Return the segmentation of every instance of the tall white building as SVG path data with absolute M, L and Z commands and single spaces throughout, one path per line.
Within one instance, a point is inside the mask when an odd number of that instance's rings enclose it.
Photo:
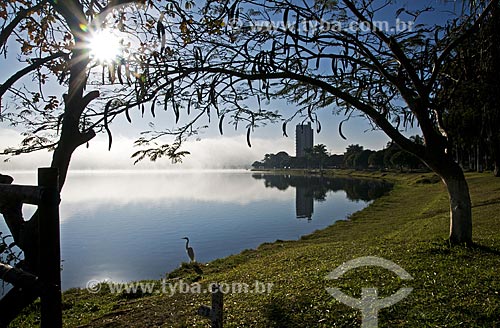
M 311 127 L 311 123 L 309 122 L 306 124 L 300 124 L 296 126 L 296 157 L 305 157 L 306 153 L 306 149 L 309 149 L 313 147 L 313 131 Z

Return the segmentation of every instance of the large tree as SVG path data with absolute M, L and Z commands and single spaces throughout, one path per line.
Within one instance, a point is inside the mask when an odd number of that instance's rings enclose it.
M 24 138 L 20 146 L 7 148 L 3 155 L 15 155 L 45 149 L 53 150 L 51 166 L 59 170 L 59 189 L 64 185 L 73 153 L 78 147 L 87 143 L 100 131 L 107 132 L 111 141 L 110 124 L 118 114 L 125 113 L 130 120 L 129 110 L 134 107 L 143 112 L 141 104 L 148 101 L 144 91 L 149 83 L 144 77 L 147 73 L 147 58 L 153 59 L 159 41 L 157 37 L 148 38 L 155 26 L 146 10 L 156 10 L 153 2 L 129 0 L 10 0 L 0 2 L 0 16 L 2 20 L 0 34 L 0 52 L 3 62 L 1 66 L 19 68 L 10 76 L 6 77 L 0 87 L 1 110 L 0 117 L 5 123 L 23 127 Z M 38 233 L 39 218 L 36 212 L 28 221 L 22 217 L 22 204 L 0 199 L 0 212 L 4 217 L 15 243 L 23 252 L 24 260 L 16 265 L 27 271 L 37 275 L 39 266 L 38 251 Z M 0 300 L 0 326 L 6 325 L 27 305 L 38 296 L 32 292 L 15 287 Z M 122 40 L 118 56 L 104 60 L 91 55 L 90 46 L 96 35 L 107 29 L 113 29 Z M 1 183 L 11 183 L 13 178 L 2 176 Z M 121 104 L 120 111 L 115 109 Z
M 163 80 L 167 91 L 158 90 L 157 96 L 164 96 L 178 115 L 180 109 L 197 112 L 191 122 L 175 131 L 153 131 L 141 140 L 141 145 L 175 133 L 179 139 L 188 134 L 200 117 L 217 115 L 221 132 L 225 119 L 236 126 L 246 125 L 249 146 L 252 129 L 267 119 L 276 120 L 278 113 L 266 109 L 271 99 L 285 99 L 300 109 L 284 118 L 283 131 L 286 136 L 286 123 L 297 115 L 303 114 L 316 123 L 317 129 L 321 128 L 316 112 L 323 108 L 329 108 L 336 113 L 364 116 L 375 128 L 383 131 L 404 150 L 418 157 L 441 178 L 447 188 L 450 201 L 450 231 L 449 238 L 452 243 L 472 243 L 472 225 L 471 202 L 467 183 L 461 168 L 454 160 L 443 121 L 444 110 L 436 100 L 444 65 L 453 59 L 452 53 L 481 23 L 498 1 L 492 1 L 485 7 L 474 6 L 468 15 L 457 14 L 455 22 L 448 24 L 425 23 L 425 16 L 432 13 L 432 8 L 427 7 L 412 11 L 406 8 L 396 9 L 389 0 L 295 2 L 284 0 L 272 0 L 264 2 L 242 0 L 238 1 L 208 1 L 200 8 L 193 8 L 194 3 L 187 2 L 182 6 L 176 2 L 166 5 L 158 23 L 158 36 L 166 39 L 161 63 L 154 64 L 150 76 L 177 76 Z M 161 156 L 169 148 L 168 144 L 161 147 L 156 146 L 134 154 L 140 158 Z M 419 127 L 425 144 L 415 143 L 402 132 L 406 127 Z M 412 19 L 404 27 L 399 20 L 396 26 L 380 22 L 392 10 L 391 18 Z

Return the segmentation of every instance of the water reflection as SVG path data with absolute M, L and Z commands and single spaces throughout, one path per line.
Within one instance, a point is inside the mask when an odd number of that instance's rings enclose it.
M 340 177 L 328 178 L 321 176 L 306 176 L 280 175 L 260 173 L 256 173 L 251 176 L 257 180 L 263 179 L 266 188 L 276 188 L 283 191 L 291 187 L 296 188 L 296 217 L 300 219 L 306 218 L 311 221 L 314 210 L 314 200 L 321 202 L 325 201 L 328 192 L 333 192 L 344 191 L 347 198 L 352 201 L 371 201 L 381 196 L 392 188 L 392 184 L 386 181 L 363 179 L 357 179 L 346 177 Z
M 187 260 L 183 236 L 189 236 L 191 245 L 196 251 L 196 260 L 202 263 L 279 239 L 283 240 L 296 239 L 343 219 L 368 205 L 368 201 L 383 193 L 375 181 L 348 179 L 328 179 L 317 177 L 301 177 L 253 174 L 246 171 L 225 171 L 79 172 L 72 171 L 62 194 L 61 213 L 61 250 L 63 262 L 62 280 L 63 288 L 84 287 L 89 280 L 99 280 L 128 281 L 146 279 L 158 279 Z M 16 183 L 25 184 L 36 184 L 36 175 L 15 173 Z M 0 219 L 0 231 L 9 232 Z M 295 220 L 296 216 L 305 220 Z
M 313 200 L 313 196 L 306 188 L 300 187 L 296 187 L 296 217 L 300 219 L 305 218 L 311 220 L 314 209 Z

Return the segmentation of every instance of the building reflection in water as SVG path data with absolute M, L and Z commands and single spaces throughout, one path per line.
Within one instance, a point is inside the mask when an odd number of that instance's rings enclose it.
M 313 196 L 311 192 L 307 188 L 298 186 L 296 188 L 296 217 L 300 219 L 306 218 L 311 221 L 314 210 L 314 205 Z
M 352 201 L 362 200 L 369 201 L 378 198 L 387 192 L 392 188 L 392 184 L 385 181 L 362 179 L 358 179 L 347 177 L 326 178 L 321 176 L 305 176 L 283 175 L 264 173 L 255 173 L 251 176 L 255 179 L 263 179 L 264 183 L 267 188 L 276 188 L 280 190 L 285 190 L 293 186 L 296 190 L 296 218 L 311 220 L 314 212 L 314 201 L 320 202 L 326 200 L 327 193 L 331 192 L 344 191 L 348 199 Z

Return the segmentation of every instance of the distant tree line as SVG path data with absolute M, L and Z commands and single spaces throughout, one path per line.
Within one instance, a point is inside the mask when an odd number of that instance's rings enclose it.
M 377 151 L 366 149 L 359 145 L 352 145 L 348 146 L 343 156 L 343 167 L 357 170 L 376 169 L 380 170 L 387 169 L 396 169 L 402 171 L 409 171 L 417 169 L 425 169 L 425 165 L 414 155 L 402 149 L 395 142 L 389 142 L 385 148 Z M 423 144 L 423 139 L 419 136 L 414 136 L 410 138 L 415 144 Z
M 294 157 L 283 151 L 273 154 L 266 154 L 263 160 L 254 162 L 251 167 L 255 168 L 271 169 L 292 168 L 321 169 L 328 168 L 344 168 L 360 170 L 373 169 L 381 170 L 386 169 L 396 169 L 402 171 L 409 171 L 417 169 L 424 169 L 425 165 L 417 157 L 402 149 L 395 143 L 389 142 L 385 148 L 378 151 L 367 149 L 357 144 L 348 146 L 343 155 L 330 154 L 324 144 L 318 144 L 307 150 L 305 157 Z M 417 144 L 423 144 L 423 139 L 419 136 L 414 136 L 410 139 Z
M 306 150 L 306 156 L 302 157 L 294 157 L 283 151 L 276 153 L 265 154 L 264 158 L 260 161 L 255 161 L 252 165 L 253 168 L 273 169 L 292 168 L 309 168 L 313 169 L 318 168 L 318 169 L 327 168 L 338 168 L 343 167 L 343 155 L 335 155 L 337 154 L 330 155 L 324 144 L 318 144 L 309 149 Z
M 466 170 L 476 170 L 480 172 L 484 170 L 493 170 L 495 176 L 500 177 L 500 112 L 498 108 L 500 101 L 500 7 L 494 6 L 482 25 L 467 36 L 466 42 L 462 42 L 453 53 L 453 60 L 448 61 L 444 68 L 445 72 L 441 81 L 441 87 L 437 94 L 437 107 L 444 109 L 437 113 L 442 127 L 447 133 L 449 143 L 448 147 L 458 163 Z

